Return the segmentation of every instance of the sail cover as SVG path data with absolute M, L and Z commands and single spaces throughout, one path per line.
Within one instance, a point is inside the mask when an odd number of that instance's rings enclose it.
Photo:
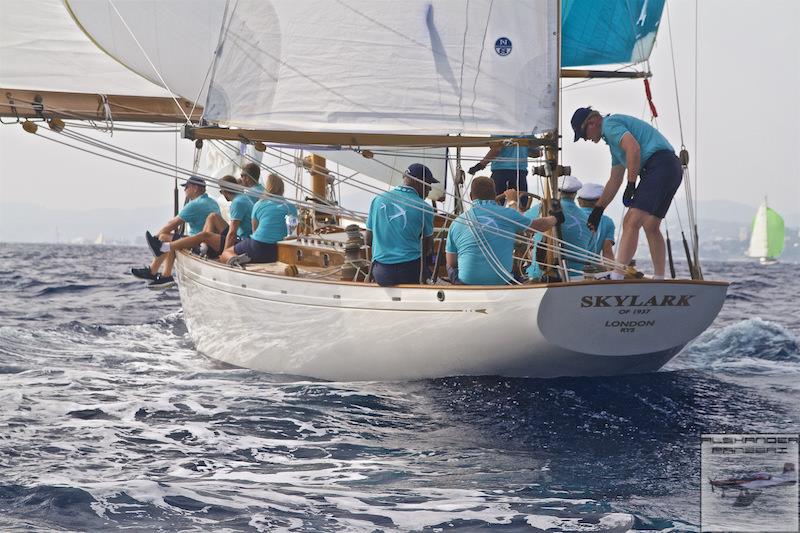
M 652 50 L 662 14 L 665 0 L 562 0 L 562 66 L 584 66 L 631 63 L 637 63 L 648 59 Z
M 403 0 L 341 0 L 321 2 L 298 0 L 207 0 L 67 0 L 67 5 L 82 28 L 108 53 L 143 76 L 192 101 L 204 102 L 208 121 L 228 126 L 301 131 L 438 134 L 499 134 L 520 135 L 553 130 L 556 126 L 557 54 L 557 0 Z

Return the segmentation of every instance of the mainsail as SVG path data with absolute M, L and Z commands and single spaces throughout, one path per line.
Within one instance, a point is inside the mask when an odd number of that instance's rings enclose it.
M 750 245 L 746 255 L 751 257 L 775 259 L 779 257 L 784 248 L 784 222 L 781 216 L 775 211 L 768 207 L 765 199 L 759 207 L 753 221 Z
M 206 103 L 206 120 L 225 126 L 295 131 L 346 132 L 408 134 L 490 134 L 523 135 L 556 130 L 558 3 L 554 0 L 491 2 L 487 0 L 410 0 L 402 2 L 363 0 L 320 2 L 284 1 L 192 2 L 177 0 L 114 1 L 109 9 L 99 9 L 93 0 L 67 0 L 76 21 L 105 51 L 133 70 L 187 99 Z
M 562 0 L 562 66 L 582 66 L 637 63 L 648 59 L 652 50 L 664 6 L 666 0 Z

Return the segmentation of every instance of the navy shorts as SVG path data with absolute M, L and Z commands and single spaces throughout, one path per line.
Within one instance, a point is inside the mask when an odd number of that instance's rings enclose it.
M 239 242 L 234 246 L 234 250 L 237 255 L 245 254 L 248 255 L 253 263 L 268 263 L 277 262 L 278 248 L 276 243 L 266 243 L 255 240 L 250 237 Z
M 373 261 L 371 269 L 372 276 L 380 286 L 391 286 L 401 284 L 420 284 L 420 258 L 407 262 L 395 264 L 385 264 L 377 261 Z
M 637 188 L 630 207 L 642 210 L 659 218 L 665 218 L 666 214 L 682 180 L 682 169 L 679 158 L 672 152 L 668 150 L 663 150 L 655 153 L 647 160 L 641 172 L 641 180 Z
M 500 195 L 509 189 L 513 189 L 526 192 L 528 191 L 527 176 L 527 169 L 516 170 L 511 169 L 492 170 L 491 178 L 494 182 L 496 195 Z M 529 201 L 529 197 L 520 198 L 519 204 L 523 209 Z M 504 203 L 503 199 L 500 203 Z

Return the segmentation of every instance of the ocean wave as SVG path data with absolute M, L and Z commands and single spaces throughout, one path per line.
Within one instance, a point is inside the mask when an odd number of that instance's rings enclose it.
M 777 323 L 755 317 L 717 329 L 705 332 L 688 346 L 668 367 L 674 369 L 723 370 L 740 373 L 767 373 L 800 372 L 800 342 L 787 328 Z

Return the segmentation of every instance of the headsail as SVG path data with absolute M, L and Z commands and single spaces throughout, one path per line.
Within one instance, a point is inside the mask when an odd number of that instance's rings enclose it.
M 562 66 L 581 66 L 636 63 L 648 60 L 653 47 L 666 0 L 562 0 Z
M 446 0 L 293 2 L 289 1 L 188 2 L 184 0 L 115 1 L 112 9 L 100 9 L 93 0 L 67 0 L 76 20 L 102 48 L 132 69 L 190 100 L 206 93 L 206 119 L 227 126 L 296 131 L 455 134 L 461 133 L 521 135 L 552 130 L 556 128 L 557 54 L 557 0 L 460 1 Z M 168 28 L 169 39 L 159 37 L 158 28 Z
M 781 216 L 775 211 L 768 207 L 766 199 L 759 207 L 753 221 L 751 240 L 747 255 L 751 257 L 764 258 L 778 258 L 784 249 L 784 222 Z

